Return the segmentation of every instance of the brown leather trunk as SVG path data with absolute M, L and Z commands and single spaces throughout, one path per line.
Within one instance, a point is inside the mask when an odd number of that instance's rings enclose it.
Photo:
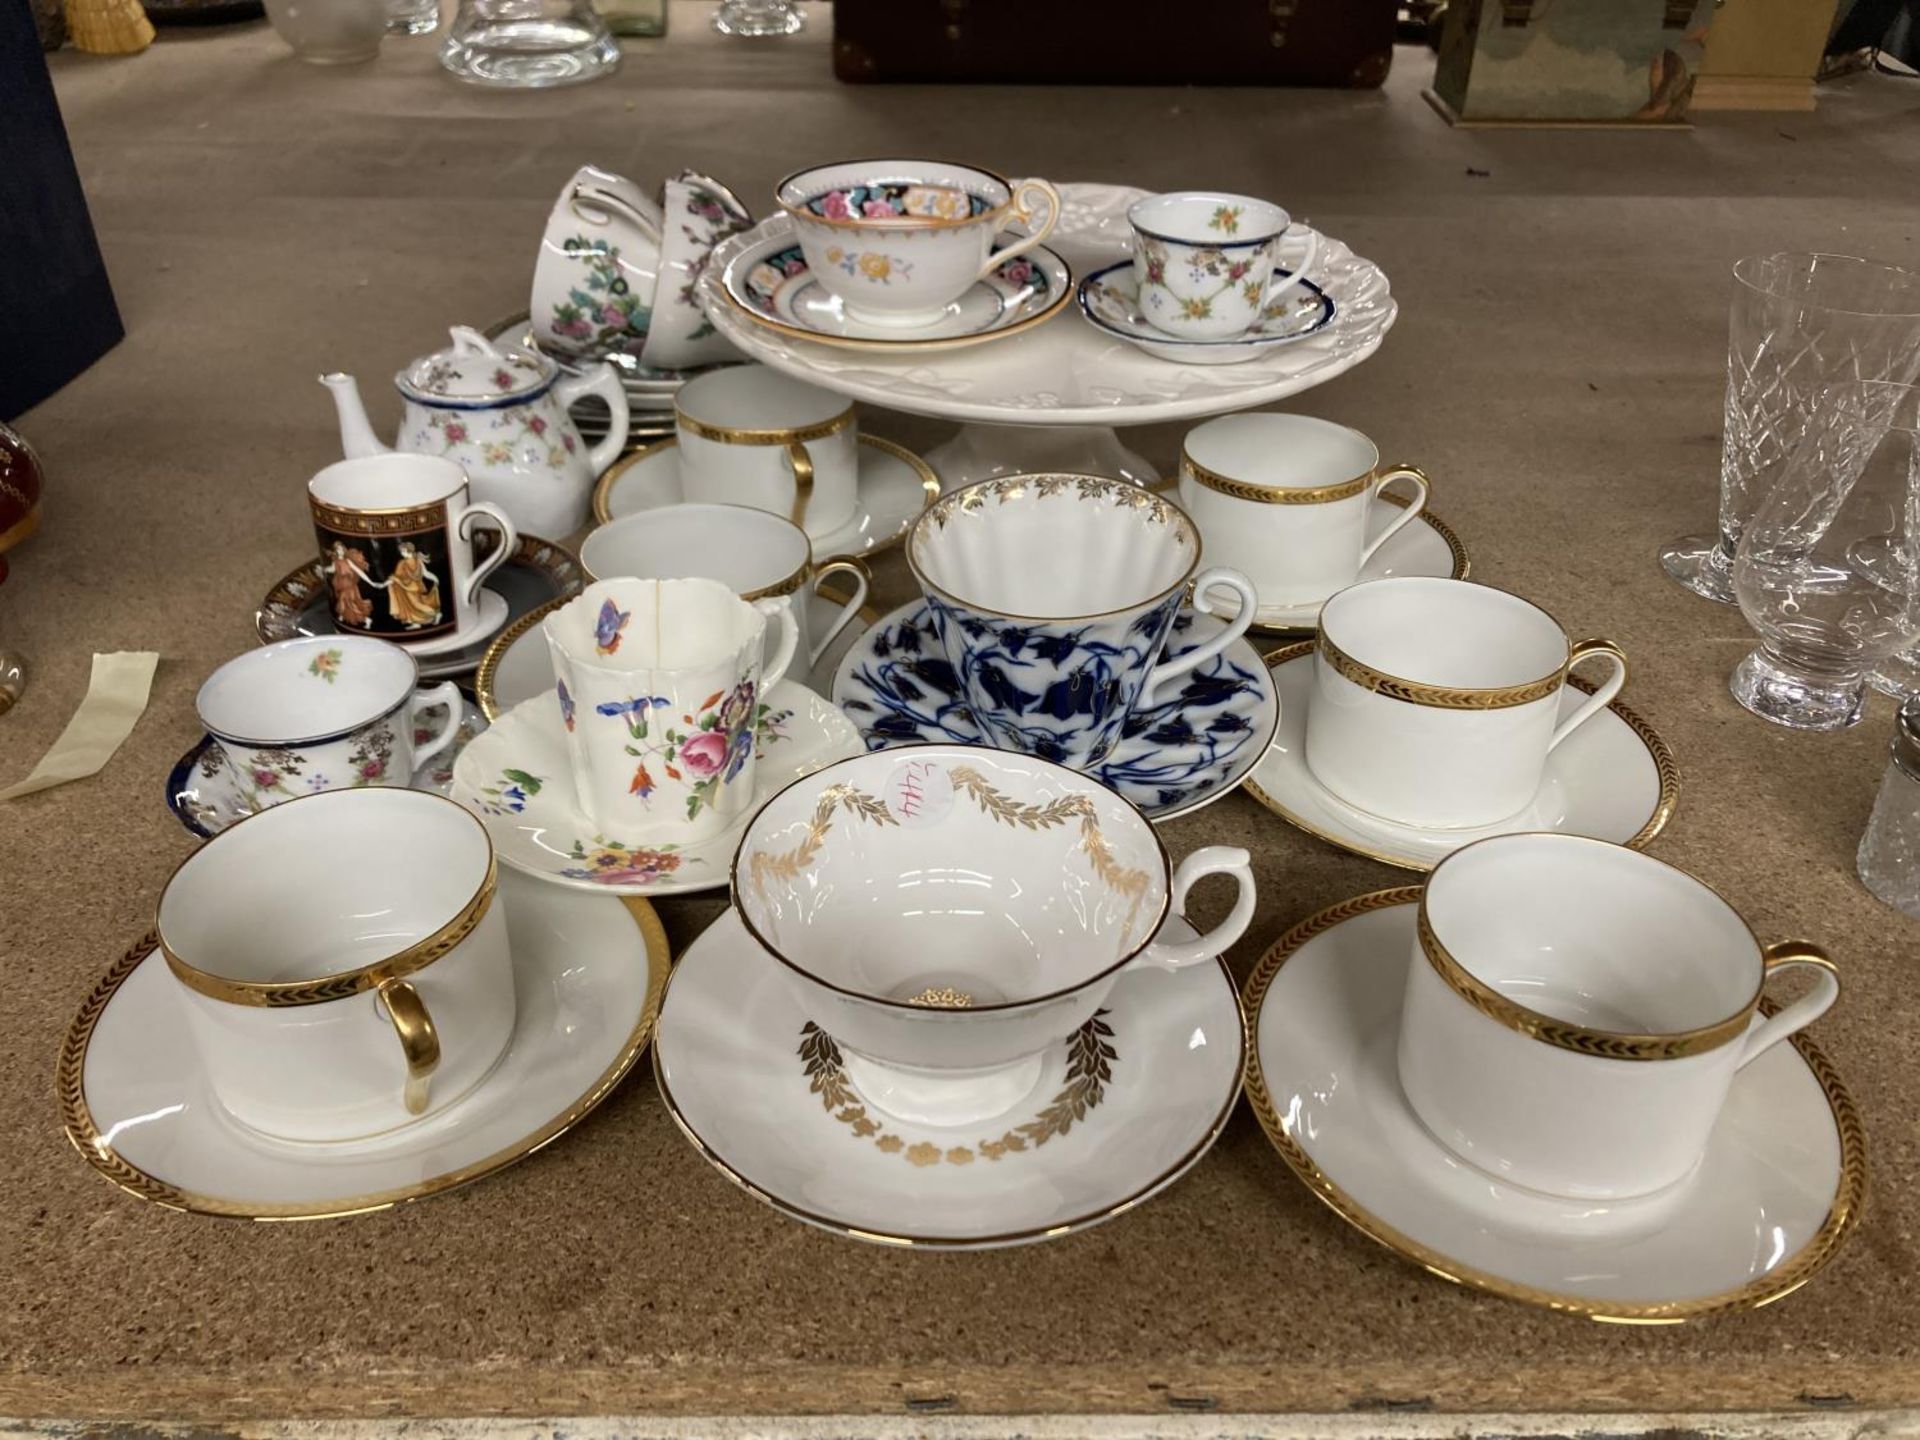
M 1382 84 L 1390 68 L 1397 0 L 1207 0 L 1171 7 L 1166 0 L 834 0 L 834 70 L 841 81 L 1135 84 L 1205 84 L 1371 88 Z

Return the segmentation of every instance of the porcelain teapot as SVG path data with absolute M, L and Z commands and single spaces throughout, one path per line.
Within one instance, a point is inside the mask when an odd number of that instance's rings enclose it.
M 552 538 L 566 537 L 586 523 L 594 481 L 621 455 L 629 431 L 628 399 L 615 370 L 603 362 L 576 374 L 563 374 L 554 361 L 535 352 L 499 348 L 470 327 L 453 327 L 451 348 L 414 360 L 395 377 L 406 408 L 395 447 L 384 446 L 373 432 L 353 377 L 337 372 L 320 377 L 335 399 L 345 457 L 354 459 L 395 449 L 450 458 L 468 473 L 474 499 L 499 506 L 523 534 Z M 608 435 L 599 445 L 587 448 L 568 412 L 569 406 L 585 395 L 599 395 L 612 411 Z

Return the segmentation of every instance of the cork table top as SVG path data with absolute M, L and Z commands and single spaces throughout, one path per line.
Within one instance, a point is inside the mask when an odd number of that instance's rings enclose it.
M 1883 764 L 1891 707 L 1842 736 L 1796 736 L 1747 716 L 1724 691 L 1749 635 L 1740 617 L 1667 584 L 1653 559 L 1662 541 L 1710 522 L 1718 460 L 1729 261 L 1761 246 L 1913 256 L 1920 206 L 1893 178 L 1920 166 L 1920 142 L 1898 82 L 1867 76 L 1824 97 L 1818 116 L 1712 116 L 1681 136 L 1449 131 L 1417 98 L 1431 58 L 1403 48 L 1384 92 L 847 88 L 829 78 L 826 13 L 796 42 L 727 44 L 680 4 L 667 42 L 638 46 L 610 82 L 540 96 L 474 93 L 439 75 L 429 42 L 391 43 L 373 66 L 331 73 L 294 63 L 265 26 L 170 36 L 130 61 L 58 55 L 54 73 L 129 333 L 120 348 L 20 422 L 47 466 L 46 520 L 0 591 L 0 641 L 30 657 L 32 687 L 0 725 L 0 780 L 21 774 L 67 722 L 95 651 L 150 647 L 163 655 L 148 714 L 101 775 L 0 807 L 0 935 L 8 1042 L 0 1048 L 0 1413 L 72 1417 L 871 1412 L 942 1402 L 965 1412 L 1247 1410 L 1797 1408 L 1920 1401 L 1917 926 L 1869 898 L 1851 864 Z M 523 309 L 534 244 L 557 186 L 586 159 L 647 181 L 690 164 L 755 199 L 801 162 L 883 149 L 962 156 L 1014 173 L 1269 193 L 1385 267 L 1403 313 L 1377 357 L 1293 407 L 1364 428 L 1388 458 L 1422 464 L 1480 576 L 1544 602 L 1574 634 L 1607 633 L 1634 659 L 1626 697 L 1670 741 L 1684 776 L 1678 813 L 1654 849 L 1723 889 L 1765 938 L 1805 934 L 1840 957 L 1848 993 L 1816 1032 L 1866 1114 L 1873 1171 L 1867 1215 L 1845 1254 L 1803 1290 L 1766 1309 L 1667 1328 L 1605 1327 L 1447 1285 L 1353 1232 L 1295 1181 L 1243 1108 L 1206 1162 L 1166 1195 L 1091 1233 L 1016 1251 L 941 1256 L 868 1248 L 793 1224 L 733 1188 L 677 1134 L 643 1067 L 578 1131 L 522 1166 L 415 1206 L 346 1221 L 273 1226 L 182 1216 L 123 1195 L 90 1171 L 61 1138 L 51 1074 L 62 1032 L 96 977 L 146 928 L 160 883 L 193 843 L 160 804 L 167 766 L 197 735 L 191 696 L 214 665 L 251 642 L 254 605 L 311 545 L 300 484 L 339 450 L 320 370 L 383 377 L 463 324 Z M 1172 853 L 1226 841 L 1255 853 L 1260 916 L 1231 961 L 1242 976 L 1279 932 L 1320 907 L 1405 877 L 1307 838 L 1240 794 L 1165 828 Z M 924 449 L 949 427 L 867 411 L 867 430 Z M 678 948 L 718 913 L 699 898 L 660 907 Z M 1126 437 L 1162 467 L 1177 453 L 1177 426 Z M 897 553 L 880 566 L 882 603 L 912 593 Z M 391 425 L 396 402 L 371 383 L 377 425 Z M 317 882 L 347 859 L 306 855 Z

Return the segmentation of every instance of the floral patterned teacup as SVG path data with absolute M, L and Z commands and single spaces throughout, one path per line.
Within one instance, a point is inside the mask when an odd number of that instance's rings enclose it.
M 1306 230 L 1307 250 L 1290 273 L 1277 273 L 1281 239 L 1292 223 L 1287 211 L 1268 201 L 1238 195 L 1191 191 L 1153 195 L 1131 205 L 1127 215 L 1134 234 L 1134 266 L 1143 314 L 1152 325 L 1171 336 L 1188 339 L 1227 339 L 1243 335 L 1259 321 L 1273 302 L 1304 278 L 1317 255 L 1318 235 Z
M 1010 181 L 990 171 L 936 161 L 886 159 L 838 162 L 794 172 L 776 186 L 776 200 L 791 218 L 812 275 L 843 303 L 848 317 L 863 324 L 896 329 L 925 327 L 939 322 L 949 305 L 992 271 L 1043 241 L 1052 232 L 1062 209 L 1058 192 L 1045 180 Z M 1015 220 L 1028 232 L 1023 238 L 994 251 L 995 236 Z
M 722 834 L 754 804 L 754 726 L 758 696 L 784 676 L 800 638 L 788 595 L 747 603 L 721 582 L 709 579 L 644 580 L 627 578 L 598 581 L 543 621 L 556 678 L 556 689 L 579 805 L 603 833 L 645 843 L 696 843 Z M 781 627 L 772 660 L 763 659 L 769 619 Z
M 633 182 L 590 165 L 580 168 L 564 187 L 549 216 L 535 270 L 530 309 L 533 330 L 543 351 L 570 362 L 602 359 L 619 351 L 639 359 L 647 339 L 662 260 L 662 210 Z
M 223 664 L 202 686 L 195 701 L 198 715 L 215 742 L 207 753 L 219 752 L 242 804 L 255 813 L 292 798 L 327 790 L 408 785 L 414 770 L 454 743 L 461 710 L 458 688 L 451 682 L 418 690 L 418 665 L 406 650 L 376 638 L 342 634 L 292 639 L 258 648 Z M 448 708 L 441 732 L 416 746 L 419 712 L 438 704 Z

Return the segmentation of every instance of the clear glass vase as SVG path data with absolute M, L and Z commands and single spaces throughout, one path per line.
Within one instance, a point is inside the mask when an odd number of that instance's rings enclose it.
M 1832 386 L 1815 393 L 1807 423 L 1748 516 L 1736 553 L 1733 577 L 1740 609 L 1762 642 L 1734 671 L 1729 687 L 1741 705 L 1775 723 L 1807 730 L 1837 730 L 1857 723 L 1864 712 L 1868 673 L 1920 637 L 1920 386 L 1875 382 Z
M 475 84 L 515 88 L 543 88 L 584 82 L 612 72 L 620 62 L 619 46 L 589 0 L 462 0 L 440 52 L 441 64 L 456 77 Z
M 805 28 L 806 16 L 791 0 L 721 0 L 712 21 L 714 29 L 723 34 L 752 37 L 790 35 Z
M 301 60 L 316 64 L 331 65 L 354 64 L 375 58 L 387 29 L 388 17 L 385 0 L 266 0 L 265 8 L 273 28 Z
M 1920 375 L 1920 273 L 1854 257 L 1815 253 L 1781 253 L 1743 258 L 1734 265 L 1718 533 L 1680 537 L 1661 550 L 1662 566 L 1674 581 L 1708 599 L 1733 603 L 1732 565 L 1742 528 L 1807 425 L 1816 393 L 1836 382 L 1887 380 L 1905 384 Z

